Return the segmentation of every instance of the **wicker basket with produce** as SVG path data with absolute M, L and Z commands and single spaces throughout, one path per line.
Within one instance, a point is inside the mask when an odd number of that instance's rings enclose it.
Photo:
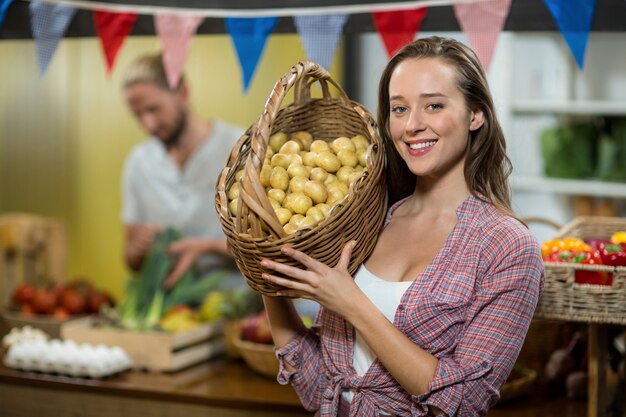
M 250 286 L 261 293 L 272 295 L 280 288 L 261 279 L 260 259 L 267 258 L 297 266 L 294 260 L 281 254 L 280 248 L 287 244 L 331 266 L 338 262 L 342 247 L 351 240 L 357 240 L 350 266 L 351 273 L 371 253 L 386 212 L 386 189 L 384 181 L 385 156 L 384 147 L 371 114 L 359 104 L 350 100 L 342 89 L 321 66 L 309 61 L 303 61 L 292 67 L 275 85 L 257 122 L 249 128 L 234 147 L 217 183 L 216 206 L 221 223 L 239 268 Z M 322 98 L 311 98 L 311 85 L 318 82 L 321 87 Z M 280 107 L 292 88 L 294 100 L 291 104 Z M 338 91 L 338 99 L 331 96 L 329 83 Z

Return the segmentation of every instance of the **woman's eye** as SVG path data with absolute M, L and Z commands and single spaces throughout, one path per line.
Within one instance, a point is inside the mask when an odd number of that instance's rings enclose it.
M 391 112 L 394 113 L 403 113 L 406 111 L 406 107 L 400 106 L 392 106 L 391 108 Z
M 430 110 L 438 110 L 443 108 L 444 106 L 440 103 L 432 103 L 427 106 L 427 108 Z

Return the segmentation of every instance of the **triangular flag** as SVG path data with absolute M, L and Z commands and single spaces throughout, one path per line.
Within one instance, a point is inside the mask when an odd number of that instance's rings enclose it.
M 138 15 L 131 13 L 116 13 L 98 10 L 94 10 L 93 14 L 97 33 L 100 39 L 107 65 L 107 73 L 111 74 L 118 53 L 126 37 L 130 33 Z
M 31 2 L 29 7 L 31 18 L 31 29 L 36 41 L 38 54 L 39 72 L 41 77 L 44 75 L 61 38 L 65 33 L 69 24 L 77 9 L 65 5 L 36 2 Z
M 560 31 L 564 37 L 580 69 L 583 69 L 585 54 L 595 8 L 595 0 L 543 0 L 553 16 Z
M 466 35 L 470 44 L 478 57 L 485 71 L 488 70 L 493 54 L 498 37 L 504 26 L 505 22 L 510 10 L 512 0 L 493 0 L 489 1 L 467 4 L 457 4 L 453 5 L 455 14 L 460 26 Z
M 261 18 L 226 18 L 225 22 L 227 30 L 230 35 L 235 47 L 243 73 L 244 92 L 247 92 L 250 82 L 266 43 L 267 38 L 274 28 L 278 20 L 276 17 L 263 17 Z
M 413 10 L 404 10 L 384 12 L 373 12 L 372 15 L 375 27 L 385 46 L 387 53 L 390 57 L 398 51 L 401 47 L 414 40 L 427 11 L 426 7 Z
M 300 36 L 307 55 L 308 59 L 319 64 L 326 69 L 330 70 L 335 52 L 345 24 L 348 18 L 348 14 L 340 14 L 336 15 L 294 16 L 294 22 L 297 30 Z
M 196 32 L 198 27 L 204 19 L 202 16 L 170 15 L 155 15 L 154 19 L 156 31 L 160 39 L 163 51 L 163 62 L 170 87 L 174 88 L 177 86 L 183 70 L 192 39 Z
M 12 4 L 13 0 L 0 0 L 0 27 L 3 24 L 6 16 L 7 11 L 10 5 Z

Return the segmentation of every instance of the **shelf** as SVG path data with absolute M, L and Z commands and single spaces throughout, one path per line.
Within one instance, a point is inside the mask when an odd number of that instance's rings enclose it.
M 549 113 L 579 115 L 626 115 L 626 102 L 622 101 L 600 101 L 578 100 L 517 100 L 512 105 L 512 111 L 520 113 Z
M 538 177 L 512 176 L 511 181 L 512 189 L 516 191 L 531 191 L 535 192 L 539 191 L 570 195 L 616 198 L 626 198 L 626 183 L 611 182 L 607 182 L 595 180 L 579 180 L 559 179 Z

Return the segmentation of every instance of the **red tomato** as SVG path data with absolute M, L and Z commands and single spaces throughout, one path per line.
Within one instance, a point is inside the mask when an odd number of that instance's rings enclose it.
M 112 305 L 112 300 L 110 296 L 106 293 L 101 291 L 95 291 L 88 294 L 87 299 L 88 311 L 92 313 L 98 313 L 103 305 Z
M 22 283 L 17 286 L 13 292 L 12 298 L 18 305 L 22 305 L 31 302 L 33 298 L 35 292 L 35 288 L 33 285 L 26 283 Z
M 56 307 L 57 303 L 57 299 L 53 291 L 41 288 L 36 288 L 33 298 L 32 303 L 33 308 L 36 313 L 45 314 L 52 314 Z
M 62 292 L 60 303 L 63 308 L 70 314 L 80 314 L 86 312 L 87 302 L 85 296 L 78 291 L 72 288 L 67 288 Z

